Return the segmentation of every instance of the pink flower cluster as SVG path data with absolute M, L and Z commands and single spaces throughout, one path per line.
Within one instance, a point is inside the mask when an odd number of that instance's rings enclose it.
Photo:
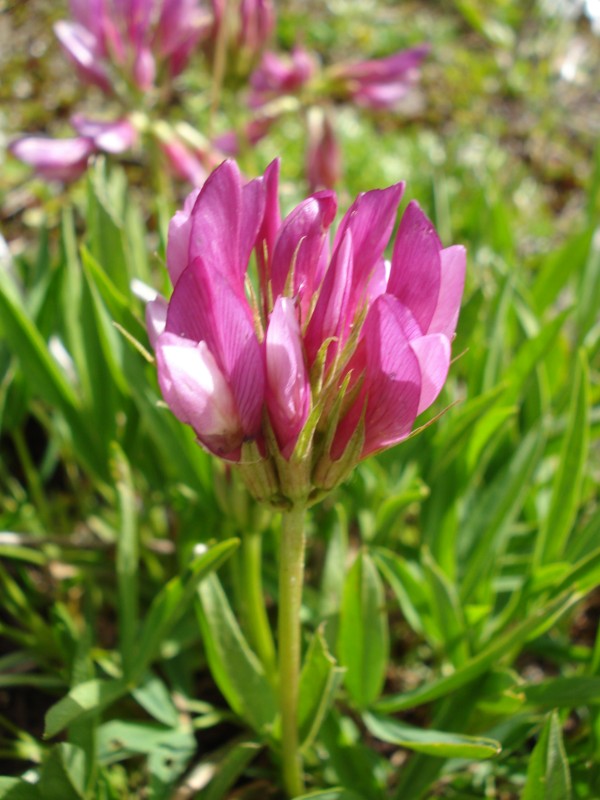
M 428 45 L 420 45 L 383 58 L 353 61 L 320 69 L 316 59 L 303 48 L 296 46 L 288 57 L 267 51 L 250 79 L 249 107 L 260 114 L 264 135 L 280 113 L 276 101 L 287 96 L 301 97 L 301 104 L 308 104 L 306 167 L 308 182 L 312 190 L 319 188 L 333 188 L 341 175 L 341 150 L 335 133 L 330 106 L 332 102 L 347 102 L 363 109 L 397 111 L 420 76 L 420 66 L 430 49 Z M 227 152 L 235 156 L 236 150 L 230 147 Z
M 119 77 L 144 92 L 152 87 L 160 67 L 164 66 L 171 78 L 177 75 L 185 68 L 192 51 L 200 39 L 208 33 L 212 19 L 197 0 L 70 0 L 72 19 L 58 22 L 55 26 L 55 32 L 68 57 L 72 60 L 84 81 L 95 84 L 108 93 L 112 92 Z
M 434 228 L 415 201 L 409 203 L 401 219 L 389 263 L 384 257 L 404 190 L 403 183 L 359 195 L 341 221 L 330 243 L 330 230 L 338 209 L 334 192 L 324 191 L 311 195 L 281 220 L 278 197 L 278 162 L 273 162 L 262 176 L 245 184 L 234 161 L 226 161 L 212 173 L 202 189 L 193 193 L 170 223 L 167 263 L 174 290 L 168 303 L 160 297 L 147 306 L 149 334 L 156 353 L 159 384 L 164 398 L 176 417 L 193 428 L 199 441 L 208 451 L 243 467 L 253 452 L 250 481 L 257 497 L 275 503 L 296 493 L 327 491 L 345 477 L 357 461 L 407 438 L 417 417 L 435 401 L 446 379 L 465 275 L 465 250 L 461 245 L 443 248 Z M 248 270 L 254 260 L 257 276 Z M 300 464 L 305 478 L 298 483 Z

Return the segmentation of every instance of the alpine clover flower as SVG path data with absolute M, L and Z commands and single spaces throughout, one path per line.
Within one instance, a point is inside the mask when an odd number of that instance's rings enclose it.
M 57 22 L 54 29 L 57 37 L 66 53 L 76 66 L 83 81 L 99 86 L 106 94 L 114 91 L 119 78 L 144 93 L 153 86 L 158 72 L 163 68 L 170 79 L 176 76 L 184 69 L 195 46 L 210 31 L 211 17 L 198 0 L 71 0 L 70 4 L 72 19 Z
M 443 247 L 433 226 L 414 200 L 408 204 L 398 227 L 390 262 L 384 258 L 404 189 L 403 183 L 359 195 L 330 237 L 337 206 L 335 193 L 321 190 L 306 199 L 281 220 L 278 198 L 278 161 L 272 162 L 263 176 L 245 183 L 234 161 L 226 161 L 213 172 L 200 191 L 194 191 L 170 223 L 166 262 L 174 288 L 170 301 L 158 298 L 147 307 L 149 334 L 156 353 L 159 384 L 165 401 L 179 420 L 192 426 L 202 447 L 237 465 L 251 492 L 260 500 L 281 508 L 314 502 L 344 479 L 359 460 L 408 438 L 417 417 L 433 403 L 446 380 L 465 276 L 465 249 L 461 246 Z

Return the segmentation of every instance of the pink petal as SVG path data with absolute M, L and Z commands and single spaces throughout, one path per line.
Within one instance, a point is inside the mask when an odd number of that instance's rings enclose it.
M 282 452 L 286 458 L 291 454 L 309 411 L 310 387 L 303 354 L 300 329 L 297 312 L 291 299 L 279 297 L 276 302 L 270 319 L 265 341 L 267 382 L 266 400 L 270 418 Z
M 424 332 L 428 330 L 438 303 L 441 279 L 440 241 L 433 225 L 420 209 L 416 201 L 412 201 L 406 208 L 397 233 L 387 291 L 398 298 L 404 305 L 408 307 Z
M 447 337 L 442 334 L 431 334 L 426 336 L 411 340 L 410 345 L 418 360 L 421 373 L 421 389 L 418 411 L 419 415 L 432 404 L 439 394 L 446 380 L 450 362 L 450 343 Z
M 240 172 L 234 161 L 224 161 L 209 177 L 198 197 L 192 213 L 192 228 L 190 240 L 189 260 L 193 261 L 196 256 L 200 256 L 205 264 L 227 276 L 228 280 L 242 292 L 248 261 L 248 246 L 256 241 L 264 210 L 264 200 L 261 196 L 264 190 L 262 182 L 254 182 L 243 190 Z
M 255 437 L 259 432 L 264 394 L 264 356 L 254 330 L 252 315 L 245 297 L 234 288 L 226 277 L 197 258 L 182 274 L 175 287 L 169 306 L 166 330 L 196 342 L 205 341 L 231 388 L 245 434 L 249 437 Z
M 348 230 L 336 251 L 322 284 L 315 307 L 306 330 L 305 343 L 309 365 L 313 364 L 323 343 L 330 337 L 337 337 L 338 341 L 329 352 L 335 352 L 343 346 L 345 335 L 350 324 L 349 313 L 353 309 L 352 303 L 353 253 L 352 233 Z
M 156 349 L 156 343 L 160 335 L 164 332 L 166 325 L 168 306 L 167 300 L 158 294 L 154 299 L 147 303 L 145 313 L 146 323 L 149 340 L 152 347 Z
M 299 204 L 282 223 L 275 246 L 271 268 L 272 289 L 274 297 L 283 293 L 291 271 L 293 270 L 293 295 L 309 301 L 319 280 L 320 261 L 328 229 L 335 216 L 337 205 L 335 194 L 329 191 L 317 193 Z
M 102 121 L 89 119 L 82 114 L 78 113 L 71 117 L 71 123 L 77 132 L 82 136 L 93 139 L 95 145 L 99 149 L 109 153 L 121 153 L 131 148 L 137 139 L 137 132 L 128 119 L 124 118 L 116 121 Z
M 88 29 L 77 23 L 62 20 L 53 25 L 55 33 L 67 55 L 73 61 L 85 80 L 98 86 L 108 93 L 111 89 L 111 83 L 105 68 L 98 62 L 101 56 L 102 46 L 100 41 Z
M 220 370 L 206 343 L 190 341 L 167 332 L 158 337 L 156 349 L 159 385 L 164 399 L 179 420 L 193 427 L 200 440 L 212 450 L 225 454 L 230 453 L 241 445 L 244 435 L 233 397 L 225 377 Z
M 438 302 L 428 330 L 429 333 L 444 333 L 450 340 L 454 335 L 456 328 L 464 286 L 466 267 L 466 251 L 463 246 L 457 245 L 441 250 L 441 279 Z
M 333 458 L 339 457 L 350 438 L 366 403 L 365 424 L 365 440 L 362 457 L 400 442 L 408 436 L 416 418 L 421 390 L 421 376 L 418 359 L 404 333 L 398 300 L 389 295 L 380 295 L 373 303 L 365 321 L 357 368 L 364 370 L 365 378 L 359 397 L 338 429 L 332 450 Z M 356 369 L 353 359 L 348 368 Z
M 279 159 L 274 159 L 264 172 L 265 208 L 263 218 L 256 240 L 256 251 L 261 289 L 266 310 L 268 291 L 267 285 L 270 272 L 270 266 L 277 236 L 281 222 L 278 194 L 279 170 Z
M 365 288 L 377 265 L 382 258 L 393 228 L 399 204 L 404 191 L 405 183 L 399 183 L 382 190 L 373 190 L 359 195 L 341 221 L 334 244 L 334 251 L 347 230 L 352 230 L 355 268 L 353 282 L 357 304 L 362 301 Z
M 89 158 L 95 149 L 93 143 L 90 139 L 82 137 L 63 139 L 54 139 L 47 137 L 38 137 L 33 136 L 22 138 L 11 143 L 9 150 L 15 157 L 33 167 L 37 174 L 48 180 L 58 180 L 66 182 L 77 179 L 86 170 Z
M 188 258 L 191 229 L 191 213 L 201 189 L 195 189 L 186 198 L 183 209 L 176 212 L 169 224 L 166 254 L 167 265 L 172 284 L 175 285 L 182 272 L 188 265 Z
M 161 149 L 165 155 L 174 174 L 193 185 L 198 186 L 202 186 L 206 178 L 207 173 L 205 168 L 194 152 L 180 141 L 176 139 L 168 141 L 160 141 L 159 144 Z
M 144 92 L 149 90 L 153 86 L 156 74 L 156 63 L 153 55 L 147 46 L 140 46 L 137 52 L 133 68 L 133 77 L 136 84 L 139 89 Z

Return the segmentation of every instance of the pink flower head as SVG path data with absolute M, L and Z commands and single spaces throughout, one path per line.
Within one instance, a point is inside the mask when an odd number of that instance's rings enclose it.
M 183 70 L 195 45 L 209 30 L 209 19 L 198 0 L 71 0 L 72 20 L 59 21 L 55 26 L 55 33 L 67 55 L 74 63 L 84 81 L 97 85 L 107 93 L 113 91 L 115 76 L 119 74 L 145 92 L 153 86 L 158 69 L 164 64 L 170 76 L 175 76 Z
M 31 166 L 38 175 L 47 180 L 53 180 L 68 182 L 75 180 L 85 172 L 90 157 L 96 148 L 92 140 L 85 137 L 58 139 L 40 136 L 29 136 L 13 141 L 9 147 L 10 152 L 18 159 Z
M 401 51 L 385 58 L 354 62 L 332 67 L 331 75 L 339 86 L 341 94 L 361 107 L 371 109 L 395 109 L 418 78 L 420 65 L 430 49 L 428 45 L 421 45 L 410 49 Z
M 286 94 L 294 94 L 306 84 L 315 74 L 317 67 L 313 57 L 305 50 L 297 45 L 289 55 L 282 56 L 272 52 L 266 52 L 263 56 L 261 62 L 250 78 L 251 92 L 249 102 L 250 108 L 257 108 L 272 100 Z
M 465 276 L 465 248 L 458 246 L 443 248 L 433 226 L 414 200 L 406 206 L 388 262 L 384 259 L 405 185 L 401 184 L 359 195 L 342 219 L 331 242 L 330 230 L 338 206 L 332 191 L 321 191 L 305 199 L 281 221 L 278 199 L 278 163 L 273 161 L 263 177 L 244 183 L 234 161 L 223 162 L 171 221 L 167 259 L 174 290 L 169 303 L 157 299 L 148 308 L 149 331 L 156 351 L 159 383 L 164 399 L 179 419 L 193 427 L 201 444 L 215 454 L 237 463 L 246 482 L 258 498 L 278 506 L 300 496 L 313 500 L 339 483 L 360 459 L 402 441 L 411 433 L 416 417 L 434 403 L 446 380 Z M 248 274 L 253 249 L 258 275 Z

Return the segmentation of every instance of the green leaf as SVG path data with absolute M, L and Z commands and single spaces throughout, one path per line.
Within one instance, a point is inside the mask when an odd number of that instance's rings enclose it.
M 239 539 L 229 539 L 215 545 L 194 560 L 184 575 L 175 577 L 168 582 L 154 599 L 142 625 L 136 649 L 136 656 L 132 680 L 138 681 L 158 654 L 162 643 L 172 628 L 195 598 L 198 585 L 204 578 L 223 564 L 239 546 Z
M 39 785 L 30 783 L 22 779 L 18 778 L 0 777 L 0 800 L 42 800 L 42 796 L 40 792 Z
M 45 729 L 44 736 L 48 738 L 55 735 L 83 715 L 98 711 L 122 697 L 128 690 L 127 684 L 121 680 L 108 680 L 94 679 L 80 684 L 73 688 L 68 694 L 49 709 L 45 718 Z
M 485 588 L 488 582 L 486 579 L 494 569 L 497 556 L 502 552 L 511 524 L 522 507 L 530 487 L 530 479 L 542 456 L 544 441 L 541 431 L 532 431 L 522 441 L 509 463 L 485 491 L 480 492 L 475 506 L 471 510 L 461 529 L 462 561 L 467 565 L 461 585 L 461 595 L 464 601 L 469 599 L 478 588 Z
M 500 753 L 501 747 L 500 743 L 494 740 L 482 737 L 468 736 L 461 734 L 417 728 L 387 717 L 366 713 L 362 716 L 364 722 L 370 732 L 379 739 L 421 753 L 442 758 L 486 759 Z
M 579 676 L 575 677 L 561 677 L 543 681 L 536 684 L 526 684 L 515 687 L 515 691 L 522 693 L 530 705 L 547 709 L 564 708 L 574 708 L 587 705 L 600 703 L 600 677 L 592 676 Z
M 322 627 L 314 633 L 304 661 L 300 680 L 298 717 L 299 721 L 299 736 L 302 747 L 308 747 L 314 740 L 342 682 L 344 670 L 338 667 L 335 660 L 329 652 Z
M 537 274 L 532 290 L 532 296 L 536 309 L 540 314 L 548 308 L 554 301 L 565 284 L 572 275 L 579 275 L 585 266 L 589 253 L 595 227 L 595 224 L 585 230 L 569 237 L 559 249 L 553 250 L 546 256 Z
M 157 720 L 167 726 L 173 728 L 177 727 L 179 718 L 179 714 L 171 696 L 164 682 L 151 673 L 147 673 L 141 685 L 132 690 L 132 694 L 136 701 L 150 714 Z
M 526 783 L 521 800 L 571 800 L 572 794 L 569 767 L 562 738 L 562 733 L 559 715 L 555 710 L 548 718 L 543 730 L 530 758 Z
M 503 397 L 503 404 L 509 406 L 518 402 L 526 381 L 538 364 L 542 361 L 553 346 L 557 337 L 562 330 L 565 321 L 572 309 L 566 309 L 550 322 L 542 327 L 539 334 L 533 338 L 529 339 L 522 345 L 510 366 L 509 377 L 510 383 Z
M 199 603 L 198 608 L 201 631 L 207 658 L 212 674 L 220 690 L 234 712 L 245 719 L 256 731 L 263 731 L 273 724 L 277 711 L 277 700 L 273 688 L 267 679 L 261 663 L 246 641 L 230 607 L 229 602 L 216 575 L 211 575 L 198 589 Z
M 66 743 L 61 743 L 53 747 L 45 760 L 40 774 L 39 787 L 41 796 L 45 800 L 55 800 L 59 798 L 63 800 L 82 800 L 85 796 L 85 756 L 82 750 L 74 745 Z
M 121 186 L 118 185 L 122 172 L 116 168 L 108 177 L 106 160 L 99 159 L 93 171 L 88 172 L 88 202 L 87 217 L 90 251 L 110 276 L 115 285 L 125 294 L 128 290 L 130 277 L 123 224 L 118 217 L 122 215 L 126 203 L 124 178 Z
M 229 791 L 249 764 L 261 751 L 261 745 L 251 740 L 236 740 L 215 753 L 212 753 L 193 770 L 186 783 L 193 786 L 195 790 L 202 789 L 195 797 L 196 800 L 223 800 Z
M 390 586 L 397 598 L 404 617 L 413 630 L 419 634 L 426 636 L 429 642 L 437 644 L 441 641 L 441 634 L 432 615 L 432 602 L 430 590 L 420 567 L 416 562 L 407 561 L 401 556 L 383 548 L 378 548 L 374 553 L 374 559 L 383 576 Z
M 374 706 L 378 712 L 391 713 L 412 708 L 446 696 L 476 679 L 504 658 L 510 656 L 534 634 L 540 635 L 571 607 L 581 600 L 582 594 L 568 590 L 543 608 L 538 609 L 522 622 L 498 636 L 484 649 L 463 666 L 448 676 L 442 677 L 414 690 L 383 698 Z
M 136 498 L 130 466 L 122 450 L 116 443 L 112 443 L 111 452 L 111 469 L 116 488 L 119 519 L 119 529 L 117 542 L 116 565 L 118 592 L 119 636 L 123 667 L 123 671 L 126 677 L 130 675 L 137 657 L 136 641 L 139 607 L 139 590 L 138 586 L 139 566 L 139 549 L 136 504 Z
M 563 439 L 558 461 L 558 466 L 553 483 L 549 510 L 543 526 L 536 540 L 534 562 L 538 564 L 560 559 L 579 510 L 579 504 L 589 446 L 590 400 L 588 369 L 584 352 L 580 350 L 568 417 L 567 429 Z
M 458 668 L 469 659 L 469 650 L 464 615 L 457 595 L 455 586 L 435 562 L 428 549 L 424 549 L 423 560 L 426 575 L 432 596 L 432 605 L 438 628 L 442 636 L 445 647 L 445 653 L 448 659 Z
M 342 603 L 338 647 L 339 658 L 342 666 L 346 668 L 345 684 L 351 697 L 359 708 L 365 708 L 377 699 L 383 686 L 389 651 L 389 641 L 388 626 L 383 586 L 375 565 L 369 555 L 363 551 L 357 557 L 346 578 Z

